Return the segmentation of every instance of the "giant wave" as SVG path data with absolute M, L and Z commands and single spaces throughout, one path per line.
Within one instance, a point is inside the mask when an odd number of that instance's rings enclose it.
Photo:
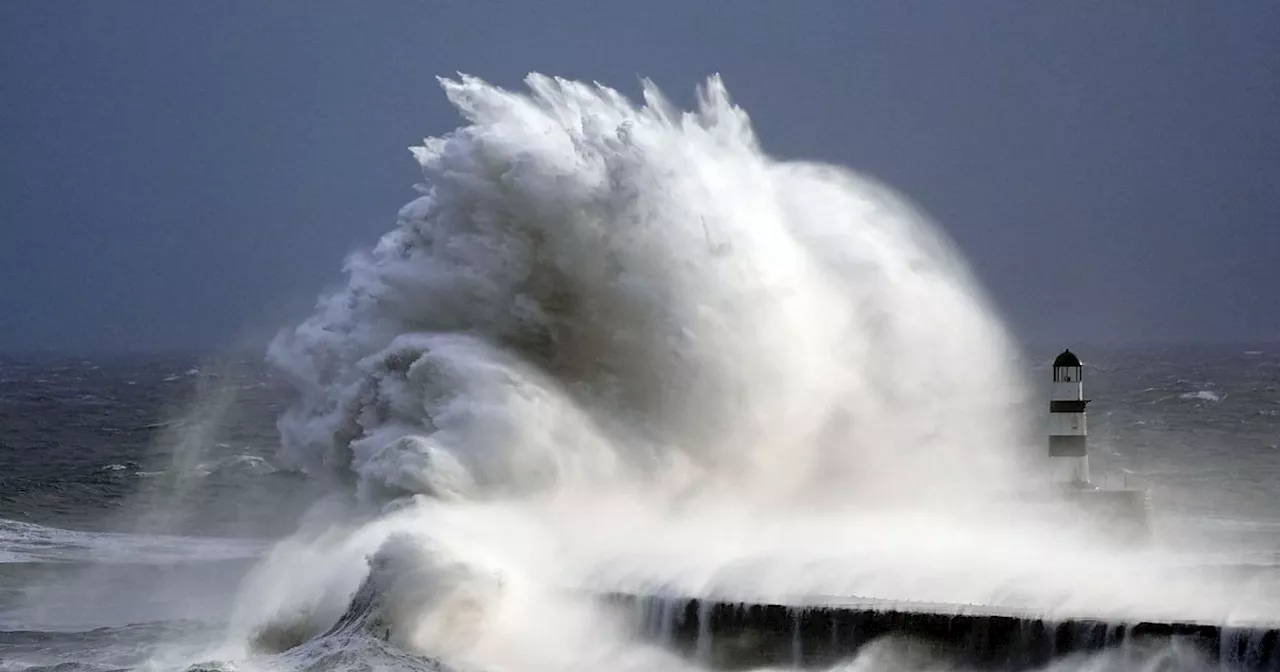
M 357 495 L 358 509 L 331 516 L 321 512 L 274 550 L 245 585 L 225 656 L 270 655 L 278 661 L 328 660 L 352 640 L 403 663 L 498 669 L 675 668 L 689 664 L 632 640 L 626 627 L 586 596 L 593 590 L 622 587 L 791 597 L 841 591 L 901 600 L 1017 600 L 1049 609 L 1201 604 L 1215 593 L 1156 579 L 1128 580 L 1145 566 L 1135 558 L 1083 579 L 1072 567 L 1107 564 L 1104 551 L 1084 551 L 1072 526 L 1011 504 L 1007 493 L 1040 487 L 1028 424 L 1018 411 L 1027 395 L 1010 339 L 951 243 L 905 200 L 872 180 L 837 167 L 771 158 L 718 77 L 699 89 L 695 111 L 682 112 L 646 81 L 641 105 L 606 87 L 531 74 L 527 92 L 506 91 L 469 76 L 440 82 L 466 124 L 413 150 L 426 178 L 390 233 L 345 261 L 346 285 L 321 298 L 312 317 L 275 339 L 268 356 L 298 395 L 279 423 L 282 462 Z

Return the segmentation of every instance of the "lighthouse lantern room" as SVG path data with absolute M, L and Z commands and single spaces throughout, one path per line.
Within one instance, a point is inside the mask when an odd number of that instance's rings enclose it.
M 1087 429 L 1085 408 L 1089 400 L 1084 398 L 1082 381 L 1083 367 L 1080 359 L 1068 349 L 1055 358 L 1052 368 L 1052 388 L 1050 404 L 1049 437 L 1049 454 L 1053 480 L 1067 487 L 1089 487 L 1089 470 L 1086 440 Z

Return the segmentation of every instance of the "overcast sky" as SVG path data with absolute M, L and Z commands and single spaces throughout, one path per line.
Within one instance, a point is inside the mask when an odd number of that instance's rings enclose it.
M 920 205 L 957 241 L 1018 335 L 1035 342 L 1182 340 L 1280 341 L 1280 2 L 898 2 L 814 1 L 481 2 L 7 1 L 0 6 L 0 351 L 217 347 L 270 332 L 335 281 L 345 252 L 387 231 L 421 174 L 405 147 L 460 123 L 432 78 L 461 71 L 514 87 L 528 71 L 597 80 L 632 94 L 646 75 L 681 103 L 707 74 L 720 72 L 773 155 L 839 162 L 881 178 Z

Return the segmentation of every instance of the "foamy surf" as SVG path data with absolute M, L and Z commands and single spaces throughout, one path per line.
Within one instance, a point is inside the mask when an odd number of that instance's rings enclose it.
M 347 285 L 321 298 L 313 316 L 273 341 L 269 358 L 299 397 L 280 420 L 282 462 L 357 495 L 359 506 L 338 516 L 315 515 L 298 534 L 278 545 L 244 584 L 224 643 L 211 657 L 248 669 L 448 668 L 505 671 L 687 669 L 698 665 L 641 640 L 624 619 L 592 598 L 595 591 L 658 585 L 690 591 L 794 596 L 876 590 L 892 599 L 1016 600 L 1043 609 L 1126 609 L 1193 602 L 1207 594 L 1194 585 L 1163 596 L 1164 583 L 1125 581 L 1126 573 L 1148 570 L 1139 556 L 1098 576 L 1057 571 L 1112 559 L 1083 545 L 1069 518 L 1026 511 L 1007 495 L 1040 487 L 1026 419 L 1013 411 L 1027 402 L 1011 341 L 946 238 L 898 196 L 865 178 L 831 166 L 775 160 L 762 152 L 746 115 L 714 77 L 699 92 L 696 110 L 680 112 L 647 82 L 639 105 L 606 87 L 531 75 L 522 94 L 467 77 L 440 82 L 466 124 L 413 150 L 426 179 L 392 231 L 346 261 Z M 838 669 L 950 669 L 947 658 L 889 642 L 863 649 Z M 1106 669 L 1116 662 L 1104 655 L 1060 663 L 1059 669 Z M 1143 664 L 1184 663 L 1157 651 Z
M 469 125 L 414 150 L 427 178 L 421 197 L 402 209 L 399 225 L 373 247 L 347 260 L 348 286 L 322 299 L 314 316 L 273 343 L 271 358 L 303 395 L 280 421 L 285 458 L 310 473 L 352 478 L 373 499 L 407 493 L 512 496 L 613 483 L 675 493 L 717 487 L 782 500 L 919 498 L 982 491 L 1018 480 L 1020 422 L 1005 412 L 1022 397 L 1020 378 L 1001 362 L 1010 342 L 940 234 L 886 189 L 835 167 L 772 160 L 760 152 L 744 112 L 731 104 L 720 80 L 708 81 L 696 112 L 678 113 L 652 85 L 645 85 L 645 106 L 635 106 L 610 89 L 533 75 L 529 95 L 509 92 L 466 77 L 442 85 Z
M 182 536 L 77 531 L 8 520 L 0 520 L 0 563 L 55 563 L 164 564 L 250 559 L 260 555 L 269 547 L 266 541 L 219 538 L 201 538 Z

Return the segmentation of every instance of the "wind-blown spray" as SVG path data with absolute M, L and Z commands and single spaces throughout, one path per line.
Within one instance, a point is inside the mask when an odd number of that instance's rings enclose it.
M 663 580 L 684 590 L 744 587 L 773 595 L 805 590 L 879 590 L 888 598 L 972 599 L 997 593 L 1029 566 L 1051 574 L 1064 562 L 1055 543 L 1015 548 L 1010 537 L 962 533 L 965 506 L 1023 486 L 1027 431 L 1015 409 L 1024 394 L 1009 339 L 945 238 L 902 200 L 863 177 L 830 166 L 774 160 L 762 152 L 748 120 L 715 77 L 700 89 L 695 112 L 679 112 L 647 81 L 640 106 L 607 88 L 530 75 L 527 94 L 505 91 L 470 77 L 440 81 L 467 124 L 412 150 L 425 174 L 420 196 L 402 209 L 396 228 L 346 262 L 347 284 L 321 300 L 313 316 L 272 343 L 269 358 L 295 385 L 299 399 L 280 420 L 284 459 L 310 474 L 352 486 L 367 505 L 395 509 L 359 526 L 305 535 L 282 546 L 250 584 L 240 622 L 295 643 L 330 629 L 331 636 L 372 628 L 410 648 L 483 665 L 571 667 L 565 650 L 605 657 L 607 621 L 574 598 L 551 599 L 561 587 Z M 467 596 L 467 623 L 480 623 L 463 654 L 429 611 Z M 422 602 L 377 597 L 384 588 L 434 580 L 478 589 L 418 589 Z M 1042 579 L 1022 587 L 1058 596 L 1065 584 Z
M 316 315 L 272 344 L 271 359 L 291 376 L 303 397 L 280 422 L 286 456 L 305 471 L 352 477 L 366 495 L 502 496 L 617 481 L 653 488 L 721 485 L 757 497 L 788 499 L 922 496 L 1011 486 L 1019 431 L 1010 409 L 1021 393 L 1019 378 L 1007 369 L 1009 342 L 941 235 L 886 190 L 837 168 L 772 160 L 761 152 L 744 111 L 732 105 L 718 77 L 700 91 L 697 112 L 680 114 L 647 82 L 640 108 L 610 89 L 532 75 L 529 94 L 510 93 L 469 77 L 441 83 L 470 125 L 413 150 L 426 175 L 421 197 L 402 209 L 399 224 L 372 249 L 347 260 L 348 285 L 320 302 Z

